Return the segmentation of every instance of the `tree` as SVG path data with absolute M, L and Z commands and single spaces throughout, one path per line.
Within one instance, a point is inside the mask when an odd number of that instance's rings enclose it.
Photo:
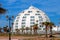
M 3 4 L 0 4 L 0 15 L 3 14 L 5 14 L 6 10 L 7 9 L 2 8 L 1 5 Z M 1 29 L 0 28 L 0 30 L 1 30 Z
M 54 23 L 50 22 L 49 21 L 50 33 L 50 37 L 54 37 L 52 35 L 52 28 L 54 25 Z
M 22 29 L 22 33 L 23 35 L 24 27 L 24 26 L 22 26 L 21 31 Z
M 45 25 L 46 36 L 47 38 L 47 28 L 49 24 L 49 22 L 43 22 L 42 25 Z
M 35 34 L 37 34 L 38 24 L 34 24 L 36 25 L 33 25 L 33 29 Z
M 45 25 L 45 30 L 46 28 L 45 32 L 46 30 L 46 38 L 47 36 L 47 28 L 48 30 L 50 26 L 50 31 L 52 35 L 52 26 L 55 25 L 51 22 L 44 22 L 41 24 Z
M 7 27 L 3 27 L 4 32 L 7 33 L 8 28 Z
M 17 34 L 20 34 L 20 30 L 19 29 L 15 29 Z
M 33 26 L 31 26 L 30 29 L 30 34 L 32 34 L 32 30 Z
M 26 27 L 26 31 L 28 35 L 28 33 L 29 27 Z
M 6 10 L 7 9 L 2 8 L 0 3 L 0 14 L 5 14 Z
M 1 8 L 0 9 L 0 14 L 3 14 L 7 11 L 5 9 Z

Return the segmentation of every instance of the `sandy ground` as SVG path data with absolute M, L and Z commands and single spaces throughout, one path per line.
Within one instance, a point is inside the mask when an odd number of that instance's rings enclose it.
M 37 39 L 37 35 L 36 37 L 28 37 L 18 36 L 14 36 L 16 37 L 11 37 L 12 40 L 26 40 L 24 39 L 29 40 L 29 39 L 36 40 Z M 0 37 L 0 40 L 9 40 L 8 37 L 2 37 L 4 36 Z
M 11 40 L 50 40 L 51 39 L 56 40 L 60 40 L 60 38 L 40 38 L 34 37 L 36 38 L 12 38 Z M 1 40 L 10 40 L 8 38 L 2 38 L 4 39 L 0 39 Z
M 11 40 L 52 40 L 50 39 L 55 40 L 60 40 L 60 37 L 58 38 L 45 38 L 44 35 L 42 37 L 38 36 L 13 36 L 12 35 Z M 10 37 L 6 36 L 0 36 L 0 40 L 10 40 L 8 38 Z M 53 35 L 55 36 L 59 36 L 60 35 Z

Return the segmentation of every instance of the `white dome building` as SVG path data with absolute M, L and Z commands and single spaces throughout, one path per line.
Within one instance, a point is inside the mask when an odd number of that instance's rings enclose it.
M 41 24 L 42 22 L 46 22 L 46 21 L 50 22 L 50 21 L 47 15 L 42 11 L 35 7 L 31 6 L 29 8 L 25 10 L 18 14 L 18 15 L 14 21 L 13 30 L 14 31 L 16 30 L 14 29 L 19 29 L 23 27 L 25 28 L 26 27 L 30 27 L 34 25 L 34 24 L 38 24 L 38 27 L 41 28 L 43 27 L 44 28 Z M 42 28 L 41 30 L 43 30 Z

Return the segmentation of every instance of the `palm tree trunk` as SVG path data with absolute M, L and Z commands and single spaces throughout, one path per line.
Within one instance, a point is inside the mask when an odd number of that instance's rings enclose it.
M 26 29 L 26 33 L 27 35 L 27 31 Z
M 30 34 L 32 34 L 32 29 L 30 29 Z
M 23 33 L 23 28 L 22 30 L 22 35 Z
M 36 29 L 36 33 L 37 35 L 37 31 Z
M 34 30 L 34 35 L 35 33 L 35 28 Z
M 52 37 L 52 27 L 50 27 L 50 37 Z
M 37 30 L 35 28 L 34 32 L 35 36 L 37 34 Z
M 46 38 L 47 36 L 47 25 L 46 28 L 45 32 L 46 30 Z

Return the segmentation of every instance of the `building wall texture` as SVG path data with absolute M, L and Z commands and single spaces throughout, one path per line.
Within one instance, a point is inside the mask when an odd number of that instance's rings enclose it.
M 44 22 L 48 21 L 49 23 L 50 21 L 47 15 L 41 10 L 33 6 L 30 6 L 28 9 L 24 10 L 18 14 L 15 20 L 14 19 L 13 31 L 16 29 L 19 29 L 23 27 L 25 28 L 26 27 L 30 27 L 34 25 L 34 24 L 38 24 L 38 27 L 41 28 L 42 31 L 45 27 L 43 27 L 41 23 Z

